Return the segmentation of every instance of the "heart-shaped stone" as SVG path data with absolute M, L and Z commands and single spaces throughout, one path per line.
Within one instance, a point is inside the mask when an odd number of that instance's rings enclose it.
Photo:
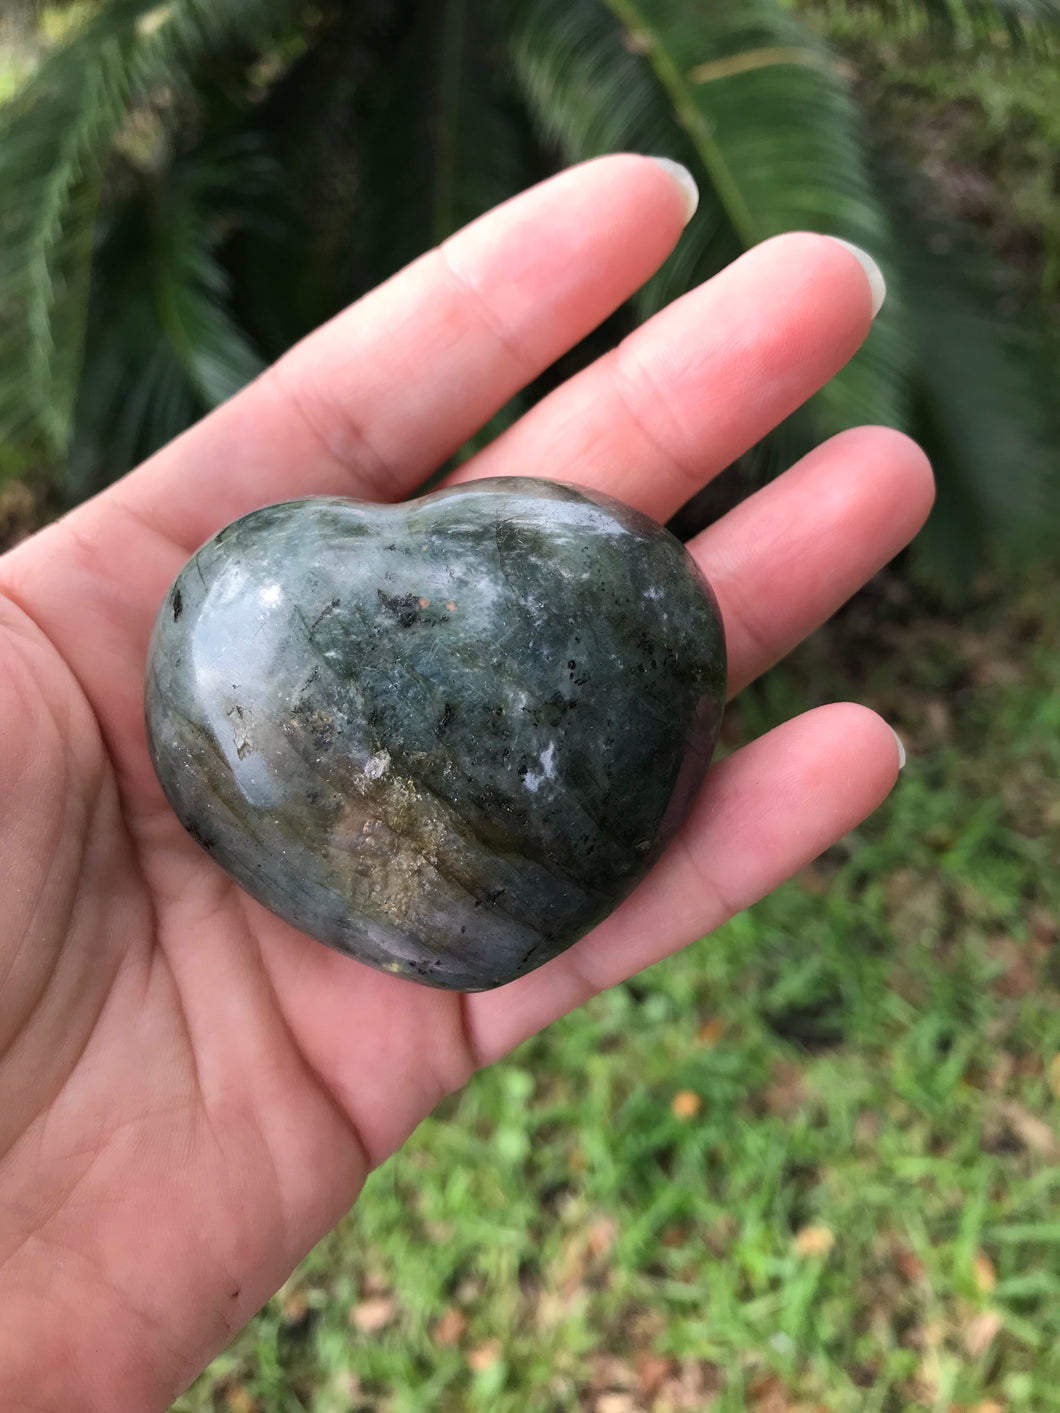
M 149 651 L 146 702 L 149 744 L 157 773 L 177 816 L 203 848 L 254 897 L 293 926 L 377 968 L 436 986 L 471 992 L 501 985 L 556 956 L 606 916 L 642 877 L 683 817 L 710 759 L 725 696 L 725 642 L 714 594 L 682 545 L 658 524 L 612 499 L 553 482 L 508 478 L 473 483 L 392 507 L 339 499 L 306 499 L 269 506 L 234 522 L 202 547 L 179 574 L 160 611 Z

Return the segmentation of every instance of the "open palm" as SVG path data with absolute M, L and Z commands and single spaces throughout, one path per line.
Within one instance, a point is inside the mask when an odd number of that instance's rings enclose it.
M 148 760 L 142 714 L 143 669 L 150 626 L 168 585 L 189 554 L 224 523 L 261 504 L 307 493 L 394 500 L 411 491 L 519 388 L 603 319 L 656 269 L 681 233 L 683 193 L 659 164 L 619 155 L 566 172 L 481 219 L 309 338 L 250 388 L 111 489 L 0 559 L 0 1379 L 9 1413 L 164 1409 L 353 1201 L 365 1177 L 450 1090 L 558 1015 L 714 927 L 797 869 L 874 808 L 893 784 L 899 762 L 893 734 L 873 713 L 853 705 L 825 707 L 789 723 L 714 767 L 686 825 L 646 881 L 606 923 L 562 957 L 504 989 L 468 998 L 425 989 L 363 967 L 294 932 L 251 901 L 187 838 L 165 802 Z M 851 253 L 825 237 L 791 234 L 766 243 L 659 314 L 612 353 L 566 383 L 462 469 L 459 476 L 542 475 L 598 488 L 663 519 L 832 375 L 864 339 L 872 317 L 869 281 Z M 915 533 L 931 504 L 931 476 L 921 452 L 895 432 L 868 427 L 834 439 L 705 532 L 689 546 L 713 582 L 728 628 L 731 689 L 738 690 L 813 628 Z

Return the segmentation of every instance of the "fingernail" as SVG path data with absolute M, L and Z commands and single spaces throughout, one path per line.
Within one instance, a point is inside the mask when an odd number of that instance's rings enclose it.
M 907 757 L 905 748 L 901 739 L 894 730 L 890 728 L 897 744 L 899 764 L 899 771 L 905 767 Z
M 852 253 L 862 266 L 868 279 L 871 293 L 872 303 L 871 313 L 873 320 L 878 315 L 886 296 L 886 284 L 882 271 L 872 256 L 854 243 L 839 237 L 832 238 Z
M 684 165 L 670 158 L 656 156 L 651 159 L 664 169 L 681 191 L 685 207 L 685 226 L 690 221 L 699 204 L 699 194 L 698 187 L 691 173 Z

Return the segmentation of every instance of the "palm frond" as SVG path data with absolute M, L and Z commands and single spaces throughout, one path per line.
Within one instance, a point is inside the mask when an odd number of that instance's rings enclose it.
M 389 60 L 365 87 L 366 116 L 359 145 L 362 156 L 356 194 L 356 224 L 353 242 L 353 293 L 360 295 L 447 238 L 453 232 L 532 183 L 544 171 L 528 121 L 511 88 L 504 50 L 494 23 L 494 0 L 414 0 L 406 5 Z M 456 460 L 464 459 L 510 424 L 537 394 L 541 389 L 518 395 L 464 447 Z
M 371 110 L 364 131 L 358 205 L 360 284 L 363 289 L 379 282 L 477 216 L 515 194 L 533 179 L 534 148 L 526 122 L 510 90 L 503 50 L 493 23 L 491 0 L 414 0 L 406 8 L 399 41 L 389 63 L 367 95 Z
M 911 352 L 902 337 L 902 308 L 893 233 L 870 179 L 857 110 L 832 54 L 792 15 L 766 0 L 731 6 L 689 6 L 682 0 L 517 0 L 508 9 L 515 72 L 542 133 L 572 161 L 616 149 L 669 155 L 689 165 L 701 187 L 701 207 L 665 268 L 637 298 L 644 316 L 711 275 L 756 242 L 785 230 L 808 229 L 841 235 L 871 250 L 886 271 L 893 294 L 866 347 L 802 416 L 785 429 L 785 456 L 795 455 L 812 439 L 868 418 L 903 425 L 907 418 L 907 376 Z M 775 457 L 759 458 L 758 465 L 777 464 Z
M 240 196 L 253 195 L 256 181 L 271 186 L 273 175 L 267 162 L 243 140 L 181 157 L 170 166 L 163 182 L 136 182 L 122 201 L 113 201 L 98 228 L 86 345 L 70 461 L 69 487 L 82 495 L 147 456 L 211 408 L 230 397 L 260 372 L 265 363 L 233 314 L 230 277 L 219 257 L 224 238 L 239 214 Z
M 202 0 L 175 0 L 161 6 L 151 0 L 112 0 L 52 51 L 33 75 L 0 110 L 0 171 L 6 188 L 20 194 L 0 211 L 0 242 L 7 258 L 0 279 L 0 363 L 17 371 L 0 392 L 0 436 L 37 438 L 57 457 L 68 446 L 84 341 L 93 226 L 112 146 L 134 104 L 149 104 L 161 93 L 172 112 L 175 95 L 190 88 L 197 65 L 219 45 L 237 36 L 246 43 L 262 43 L 297 11 L 295 0 L 236 0 L 221 6 Z
M 1060 342 L 1033 313 L 1014 311 L 1006 273 L 964 226 L 924 214 L 927 204 L 915 178 L 893 158 L 879 163 L 880 179 L 904 228 L 903 275 L 909 294 L 909 324 L 916 355 L 913 432 L 930 453 L 939 490 L 935 510 L 914 549 L 920 570 L 939 592 L 957 598 L 990 553 L 1013 562 L 1053 553 L 1060 538 L 1060 407 L 1055 392 L 1060 372 Z
M 269 358 L 274 358 L 354 299 L 363 290 L 363 276 L 357 265 L 364 221 L 361 196 L 364 140 L 374 112 L 375 96 L 393 67 L 407 22 L 409 0 L 359 0 L 358 4 L 329 8 L 307 33 L 304 45 L 278 73 L 273 73 L 251 105 L 235 115 L 234 130 L 254 140 L 273 165 L 275 180 L 245 205 L 245 214 L 222 253 L 233 280 L 233 301 L 241 322 Z M 220 126 L 212 114 L 202 123 L 208 132 Z
M 860 0 L 857 9 L 873 8 L 887 24 L 930 29 L 950 40 L 955 36 L 995 41 L 1006 36 L 1015 43 L 1053 37 L 1060 28 L 1060 0 Z M 848 0 L 823 0 L 823 8 L 832 13 L 843 9 L 854 10 Z

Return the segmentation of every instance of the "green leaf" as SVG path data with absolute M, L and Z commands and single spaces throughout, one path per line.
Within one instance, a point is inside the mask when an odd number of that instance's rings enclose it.
M 768 0 L 730 6 L 692 6 L 677 0 L 516 0 L 510 8 L 510 37 L 516 74 L 544 138 L 557 142 L 569 161 L 620 149 L 662 154 L 684 161 L 700 184 L 701 206 L 672 257 L 636 300 L 642 317 L 709 277 L 752 245 L 785 230 L 806 229 L 842 235 L 873 252 L 889 279 L 892 294 L 865 348 L 779 439 L 784 453 L 760 456 L 755 464 L 769 467 L 790 459 L 826 434 L 868 419 L 902 425 L 908 421 L 908 379 L 911 351 L 904 339 L 894 237 L 886 211 L 873 188 L 857 109 L 834 56 L 799 20 Z
M 217 254 L 223 235 L 238 208 L 238 194 L 266 176 L 255 153 L 240 143 L 210 153 L 200 152 L 172 164 L 164 182 L 138 182 L 121 203 L 113 202 L 99 229 L 85 358 L 69 472 L 70 489 L 82 494 L 131 467 L 238 390 L 262 370 L 263 361 L 232 314 L 230 279 Z
M 931 28 L 948 37 L 983 38 L 992 41 L 1006 35 L 1016 43 L 1031 38 L 1045 38 L 1060 25 L 1060 3 L 1056 0 L 865 0 L 856 7 L 845 0 L 825 0 L 824 8 L 830 11 L 872 8 L 890 25 L 904 24 Z
M 893 162 L 880 168 L 892 206 L 904 226 L 903 277 L 909 293 L 908 320 L 915 351 L 915 404 L 913 430 L 932 458 L 938 489 L 935 510 L 915 546 L 916 559 L 929 580 L 948 597 L 959 597 L 990 550 L 1018 562 L 1054 553 L 1060 536 L 1060 410 L 1055 393 L 1060 364 L 1058 341 L 1034 316 L 1011 308 L 1005 272 L 960 224 L 926 217 L 926 203 L 910 175 Z
M 84 342 L 93 227 L 113 147 L 133 111 L 152 113 L 164 127 L 179 115 L 178 95 L 189 91 L 201 60 L 237 39 L 246 44 L 261 44 L 298 10 L 297 0 L 232 0 L 221 6 L 209 0 L 112 0 L 70 33 L 0 111 L 0 171 L 6 188 L 20 194 L 0 210 L 0 249 L 5 254 L 0 276 L 0 365 L 15 370 L 0 391 L 0 436 L 41 440 L 53 456 L 62 456 L 69 444 Z
M 389 64 L 367 96 L 371 111 L 365 127 L 359 201 L 360 288 L 368 289 L 486 211 L 517 193 L 534 179 L 534 149 L 527 124 L 511 91 L 504 55 L 494 24 L 492 0 L 416 0 L 406 8 L 400 39 Z

